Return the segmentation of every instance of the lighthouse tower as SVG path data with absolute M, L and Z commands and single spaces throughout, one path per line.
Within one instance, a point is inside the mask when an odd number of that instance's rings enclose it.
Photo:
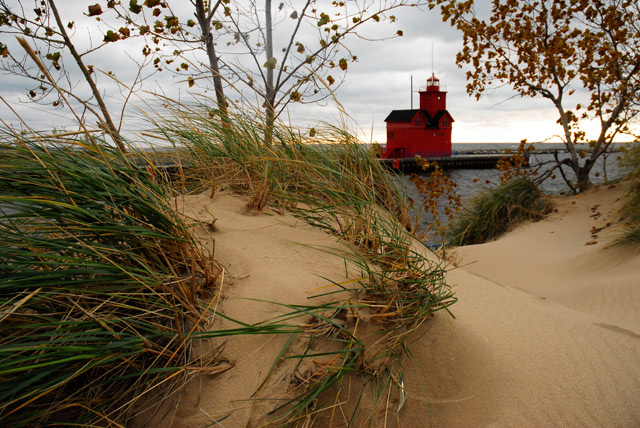
M 431 77 L 427 79 L 426 89 L 423 91 L 419 91 L 420 101 L 420 109 L 426 111 L 430 116 L 435 117 L 439 111 L 443 110 L 446 111 L 446 91 L 440 91 L 440 82 L 433 73 Z
M 441 90 L 439 79 L 433 74 L 427 80 L 425 89 L 419 91 L 420 100 L 419 109 L 403 110 L 393 110 L 385 120 L 387 124 L 387 145 L 381 157 L 397 159 L 408 158 L 418 155 L 425 157 L 446 157 L 451 156 L 451 138 L 453 118 L 446 109 L 446 91 Z

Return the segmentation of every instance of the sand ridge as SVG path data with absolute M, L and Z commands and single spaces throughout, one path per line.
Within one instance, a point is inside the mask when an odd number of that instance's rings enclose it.
M 423 389 L 429 393 L 429 404 L 414 400 L 408 402 L 404 427 L 422 427 L 419 415 L 428 416 L 435 427 L 466 427 L 470 426 L 505 427 L 634 427 L 640 425 L 640 404 L 637 399 L 640 391 L 640 338 L 603 328 L 582 313 L 551 303 L 532 294 L 499 284 L 460 269 L 451 272 L 449 278 L 456 286 L 459 301 L 452 309 L 455 320 L 440 314 L 427 334 L 411 346 L 417 359 L 410 373 L 422 371 L 426 380 L 406 386 L 417 397 Z M 406 379 L 417 379 L 410 375 Z
M 624 189 L 619 185 L 596 188 L 584 194 L 573 197 L 555 198 L 556 212 L 543 221 L 523 224 L 494 242 L 458 248 L 458 268 L 449 272 L 448 280 L 455 288 L 459 301 L 452 310 L 458 319 L 439 322 L 446 327 L 431 330 L 448 337 L 439 344 L 441 351 L 461 340 L 480 342 L 476 351 L 486 357 L 478 363 L 469 359 L 455 363 L 455 355 L 444 370 L 466 372 L 471 366 L 488 377 L 465 395 L 471 395 L 466 406 L 443 405 L 433 410 L 434 426 L 593 427 L 640 427 L 640 254 L 632 247 L 609 247 L 616 235 L 617 214 L 615 209 Z M 423 341 L 434 340 L 425 334 Z M 480 359 L 476 352 L 472 359 Z
M 247 210 L 247 198 L 229 191 L 219 191 L 212 199 L 208 192 L 176 199 L 177 208 L 191 223 L 205 248 L 214 248 L 215 260 L 225 267 L 227 280 L 222 291 L 224 297 L 216 306 L 228 319 L 216 316 L 208 326 L 212 330 L 222 330 L 243 327 L 232 319 L 248 325 L 274 319 L 290 310 L 269 302 L 291 305 L 319 304 L 338 297 L 337 293 L 325 298 L 311 297 L 332 290 L 332 282 L 344 281 L 349 264 L 341 257 L 330 253 L 326 249 L 341 250 L 338 239 L 310 226 L 288 214 L 282 215 L 267 208 L 262 213 Z M 304 377 L 305 364 L 296 367 L 296 359 L 282 362 L 272 371 L 273 365 L 290 335 L 286 334 L 270 335 L 235 335 L 213 340 L 204 345 L 204 353 L 217 354 L 234 368 L 215 376 L 199 376 L 189 383 L 177 401 L 169 401 L 151 418 L 146 414 L 136 420 L 135 426 L 197 427 L 214 426 L 234 427 L 259 426 L 274 418 L 266 414 L 279 406 L 284 398 L 291 397 L 288 393 L 296 376 Z M 302 353 L 306 344 L 294 342 L 288 347 L 288 354 Z
M 458 252 L 463 269 L 496 282 L 527 291 L 537 296 L 595 317 L 600 323 L 613 325 L 640 335 L 640 254 L 633 248 L 609 247 L 619 232 L 616 226 L 619 218 L 615 208 L 623 192 L 623 185 L 594 188 L 583 195 L 555 199 L 556 211 L 542 222 L 524 224 L 494 242 L 460 248 Z
M 421 333 L 409 340 L 412 357 L 407 358 L 402 386 L 391 402 L 393 408 L 405 402 L 396 417 L 371 421 L 362 418 L 357 426 L 390 427 L 639 427 L 640 419 L 640 255 L 631 248 L 605 248 L 615 234 L 615 205 L 623 189 L 604 187 L 575 197 L 556 199 L 556 212 L 543 221 L 524 224 L 494 242 L 457 249 L 457 266 L 451 266 L 446 278 L 457 294 L 458 302 L 450 308 L 456 319 L 442 312 L 424 324 Z M 246 212 L 246 199 L 225 191 L 212 199 L 202 194 L 184 199 L 184 213 L 193 218 L 213 222 L 213 230 L 200 229 L 206 245 L 215 245 L 216 259 L 226 266 L 232 281 L 225 290 L 224 311 L 232 316 L 249 320 L 267 319 L 272 308 L 244 297 L 295 303 L 306 302 L 310 291 L 326 285 L 326 279 L 345 280 L 345 266 L 342 258 L 318 250 L 315 246 L 339 246 L 336 239 L 291 217 L 267 212 L 256 215 Z M 193 427 L 218 426 L 230 427 L 259 426 L 266 410 L 252 399 L 282 345 L 283 337 L 231 338 L 219 344 L 225 357 L 236 367 L 211 379 L 201 378 L 187 386 L 179 401 L 148 426 Z M 266 396 L 286 387 L 292 375 L 291 368 L 283 364 L 275 373 Z M 345 418 L 318 418 L 314 427 L 347 426 Z M 211 327 L 222 328 L 228 322 L 217 318 Z

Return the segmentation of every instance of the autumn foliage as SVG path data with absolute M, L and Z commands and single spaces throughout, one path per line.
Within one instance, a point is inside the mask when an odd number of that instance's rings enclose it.
M 422 207 L 425 213 L 429 215 L 432 220 L 428 229 L 423 232 L 426 234 L 434 233 L 439 236 L 443 236 L 446 230 L 447 225 L 459 211 L 462 203 L 460 194 L 457 193 L 458 184 L 435 162 L 430 162 L 417 156 L 416 162 L 427 174 L 425 175 L 411 174 L 410 179 L 414 184 L 422 197 Z
M 589 174 L 596 160 L 610 149 L 615 137 L 631 133 L 629 124 L 638 116 L 640 101 L 640 6 L 636 0 L 494 0 L 489 10 L 476 10 L 473 1 L 432 0 L 430 6 L 440 5 L 443 19 L 459 30 L 463 37 L 463 48 L 457 55 L 458 66 L 467 68 L 467 93 L 478 98 L 501 86 L 509 86 L 519 97 L 543 97 L 553 104 L 557 112 L 557 122 L 562 128 L 562 139 L 569 153 L 569 158 L 558 159 L 554 168 L 567 168 L 573 171 L 577 181 L 565 180 L 572 189 L 582 191 L 591 186 Z M 583 124 L 587 120 L 598 126 L 596 138 L 587 139 Z

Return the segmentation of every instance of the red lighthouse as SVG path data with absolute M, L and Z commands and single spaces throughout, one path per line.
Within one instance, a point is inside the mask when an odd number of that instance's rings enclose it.
M 453 118 L 446 109 L 446 91 L 440 90 L 440 81 L 433 74 L 427 81 L 426 90 L 419 91 L 420 101 L 420 108 L 409 110 L 393 110 L 385 119 L 387 131 L 387 143 L 386 148 L 381 157 L 399 159 L 413 157 L 417 155 L 424 157 L 440 157 L 451 156 L 451 137 Z

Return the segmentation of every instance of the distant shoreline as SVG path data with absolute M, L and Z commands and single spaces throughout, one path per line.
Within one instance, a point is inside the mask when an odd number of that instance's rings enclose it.
M 514 142 L 453 142 L 452 145 L 516 145 L 516 146 L 520 144 L 520 142 Z M 540 145 L 560 145 L 564 146 L 564 143 L 560 142 L 544 142 L 540 141 L 532 142 L 528 141 L 527 144 Z M 624 145 L 636 143 L 640 142 L 640 141 L 628 141 L 626 142 L 614 142 L 613 145 Z
M 452 143 L 452 154 L 503 154 L 506 149 L 515 150 L 521 143 Z M 532 153 L 541 154 L 568 153 L 568 151 L 564 143 L 531 143 L 533 147 Z M 629 144 L 635 143 L 633 141 L 628 143 L 613 143 L 610 152 L 620 152 Z M 590 153 L 593 150 L 587 145 L 577 147 L 580 151 L 585 150 Z

